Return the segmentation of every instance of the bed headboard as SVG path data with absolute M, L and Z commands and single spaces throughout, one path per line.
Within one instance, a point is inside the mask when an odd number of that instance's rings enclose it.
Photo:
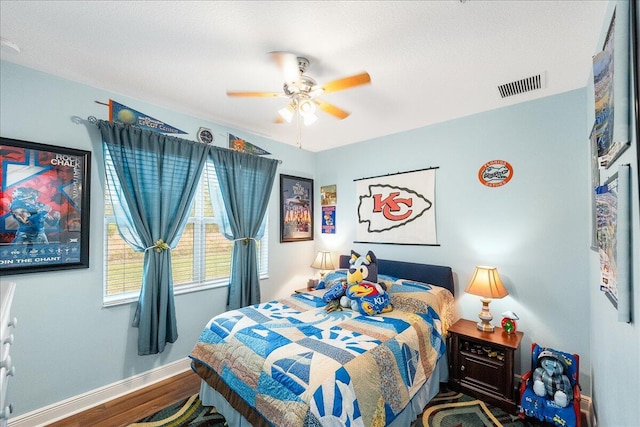
M 454 295 L 454 286 L 452 270 L 451 267 L 399 261 L 377 259 L 378 267 L 378 274 L 383 274 L 399 278 L 407 279 L 435 285 L 446 288 Z M 345 269 L 349 269 L 350 255 L 340 255 L 340 268 Z

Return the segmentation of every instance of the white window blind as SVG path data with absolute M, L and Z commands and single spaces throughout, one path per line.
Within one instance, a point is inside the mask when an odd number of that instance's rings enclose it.
M 171 253 L 174 290 L 176 294 L 213 287 L 227 286 L 229 278 L 233 243 L 225 238 L 219 231 L 215 222 L 208 189 L 207 174 L 203 173 L 193 203 L 188 221 L 178 245 Z M 112 189 L 106 188 L 105 196 L 104 239 L 105 243 L 104 262 L 104 282 L 103 305 L 107 306 L 137 301 L 142 283 L 143 260 L 144 254 L 136 252 L 122 239 L 118 232 L 111 202 Z M 268 277 L 268 224 L 266 224 L 264 237 L 258 242 L 260 278 Z M 112 168 L 112 161 L 107 151 L 105 155 L 105 168 Z M 211 179 L 211 185 L 217 185 L 217 180 Z M 266 223 L 268 215 L 264 217 Z

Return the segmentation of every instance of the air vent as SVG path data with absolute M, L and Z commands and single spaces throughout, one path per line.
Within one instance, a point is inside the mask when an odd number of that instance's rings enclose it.
M 544 89 L 546 81 L 545 83 L 544 73 L 536 75 L 512 82 L 500 85 L 497 87 L 502 98 L 513 96 L 535 90 Z

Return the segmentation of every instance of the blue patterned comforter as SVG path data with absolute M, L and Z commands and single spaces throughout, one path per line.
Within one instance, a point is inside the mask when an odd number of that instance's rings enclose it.
M 431 375 L 438 358 L 445 352 L 444 333 L 453 315 L 453 296 L 446 290 L 426 285 L 400 281 L 389 288 L 394 306 L 394 311 L 376 316 L 365 316 L 350 310 L 327 313 L 321 298 L 323 291 L 315 291 L 223 313 L 213 318 L 203 331 L 190 356 L 213 370 L 248 404 L 275 426 L 383 426 L 392 422 Z

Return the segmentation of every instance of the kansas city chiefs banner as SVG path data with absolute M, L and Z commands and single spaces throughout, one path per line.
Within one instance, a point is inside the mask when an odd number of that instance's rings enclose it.
M 413 244 L 418 245 L 437 245 L 435 219 L 435 168 L 356 180 L 356 190 L 358 198 L 357 209 L 356 242 L 369 243 Z

